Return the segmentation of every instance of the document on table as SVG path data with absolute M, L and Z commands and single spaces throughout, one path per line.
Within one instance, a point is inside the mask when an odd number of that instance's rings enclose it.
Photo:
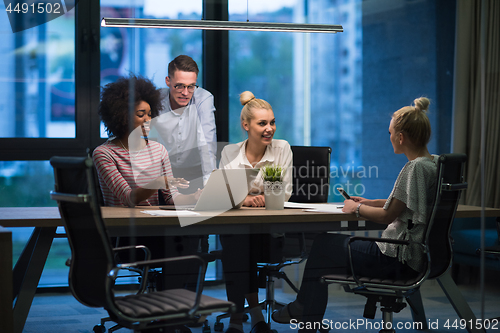
M 196 212 L 184 210 L 178 210 L 180 211 L 174 210 L 145 210 L 140 212 L 143 213 L 155 216 L 170 217 L 177 216 L 182 217 L 195 216 L 199 216 L 200 214 Z
M 344 213 L 342 212 L 343 204 L 341 203 L 335 203 L 327 204 L 319 203 L 321 204 L 307 203 L 306 203 L 285 202 L 284 208 L 285 207 L 286 208 L 303 209 L 304 211 L 319 212 Z

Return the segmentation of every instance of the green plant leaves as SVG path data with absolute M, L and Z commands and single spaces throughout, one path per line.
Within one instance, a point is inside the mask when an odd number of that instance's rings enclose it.
M 261 168 L 262 174 L 264 181 L 268 181 L 273 182 L 282 181 L 283 174 L 284 170 L 281 166 L 277 165 L 269 165 Z

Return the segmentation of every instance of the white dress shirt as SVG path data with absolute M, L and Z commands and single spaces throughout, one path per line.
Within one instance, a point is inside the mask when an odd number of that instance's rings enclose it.
M 264 155 L 260 161 L 253 167 L 248 160 L 245 151 L 246 144 L 248 140 L 235 144 L 231 144 L 224 147 L 221 155 L 220 168 L 225 169 L 250 168 L 261 168 L 267 165 L 279 165 L 284 168 L 284 175 L 283 180 L 285 191 L 285 199 L 287 202 L 292 193 L 292 171 L 293 155 L 289 143 L 284 140 L 278 140 L 274 139 L 266 148 Z M 260 170 L 252 186 L 253 189 L 258 189 L 257 192 L 264 193 L 262 172 Z M 253 194 L 257 193 L 251 192 Z
M 216 167 L 216 140 L 215 111 L 213 95 L 203 88 L 197 88 L 187 106 L 176 110 L 172 110 L 169 97 L 169 89 L 164 88 L 162 91 L 164 108 L 159 116 L 152 120 L 152 135 L 158 135 L 158 141 L 164 144 L 169 154 L 172 168 L 190 168 L 201 167 L 205 184 L 210 174 Z

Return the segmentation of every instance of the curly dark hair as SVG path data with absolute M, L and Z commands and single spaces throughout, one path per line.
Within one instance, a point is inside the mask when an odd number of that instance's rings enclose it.
M 141 101 L 147 102 L 151 108 L 151 114 L 152 118 L 156 117 L 163 108 L 160 89 L 157 88 L 149 79 L 131 74 L 129 77 L 120 77 L 114 82 L 108 84 L 102 89 L 100 102 L 98 112 L 109 136 L 115 136 L 119 138 L 127 134 L 131 131 L 129 119 L 130 119 L 129 110 L 129 92 L 131 85 L 134 90 L 134 107 L 138 105 Z

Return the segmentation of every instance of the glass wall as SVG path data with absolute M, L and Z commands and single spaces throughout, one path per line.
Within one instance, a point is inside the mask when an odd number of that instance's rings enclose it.
M 230 76 L 229 86 L 230 92 L 230 142 L 237 142 L 247 138 L 239 123 L 240 110 L 239 95 L 244 90 L 251 90 L 256 97 L 267 100 L 273 107 L 277 123 L 275 138 L 287 140 L 292 145 L 330 146 L 332 150 L 330 202 L 342 199 L 334 189 L 342 185 L 350 194 L 371 197 L 387 197 L 398 174 L 405 162 L 404 156 L 394 156 L 387 132 L 391 114 L 402 106 L 410 105 L 416 97 L 425 96 L 432 100 L 430 119 L 435 132 L 429 148 L 432 153 L 444 153 L 450 151 L 439 151 L 437 142 L 441 141 L 449 148 L 450 137 L 440 133 L 436 128 L 447 126 L 449 131 L 450 123 L 443 125 L 436 122 L 437 112 L 451 112 L 443 107 L 451 103 L 451 86 L 438 86 L 439 76 L 447 74 L 437 69 L 441 57 L 436 47 L 439 25 L 455 23 L 438 21 L 434 1 L 411 2 L 306 0 L 283 1 L 251 1 L 247 7 L 238 2 L 229 2 L 229 16 L 232 21 L 251 21 L 341 24 L 345 32 L 335 34 L 248 32 L 230 32 L 229 42 Z M 444 39 L 448 45 L 442 46 L 453 53 L 453 34 Z M 453 59 L 449 57 L 445 68 L 452 70 Z
M 426 96 L 432 100 L 430 111 L 433 133 L 430 150 L 433 154 L 450 152 L 451 124 L 451 93 L 453 85 L 454 18 L 444 17 L 434 1 L 288 0 L 259 0 L 245 1 L 229 0 L 229 20 L 234 21 L 256 21 L 337 24 L 344 26 L 344 32 L 336 34 L 313 34 L 269 32 L 229 32 L 229 141 L 238 142 L 246 138 L 239 121 L 240 110 L 239 95 L 245 89 L 270 102 L 274 109 L 277 122 L 276 138 L 288 140 L 292 145 L 331 146 L 332 152 L 330 201 L 342 200 L 333 190 L 336 184 L 346 187 L 349 193 L 373 198 L 387 196 L 399 171 L 405 162 L 404 156 L 394 156 L 387 131 L 391 112 L 411 103 L 415 97 Z M 0 20 L 0 117 L 0 138 L 76 138 L 75 103 L 75 10 L 45 24 L 13 34 L 7 20 Z M 203 68 L 203 45 L 202 32 L 197 30 L 100 28 L 101 86 L 131 72 L 151 78 L 158 87 L 163 87 L 169 61 L 179 54 L 189 54 Z M 1 206 L 39 206 L 56 205 L 47 197 L 53 181 L 51 168 L 46 161 L 0 161 Z M 100 17 L 124 17 L 190 19 L 202 19 L 202 0 L 179 2 L 156 0 L 101 0 Z M 204 82 L 200 71 L 199 86 Z M 453 13 L 453 4 L 447 9 Z

